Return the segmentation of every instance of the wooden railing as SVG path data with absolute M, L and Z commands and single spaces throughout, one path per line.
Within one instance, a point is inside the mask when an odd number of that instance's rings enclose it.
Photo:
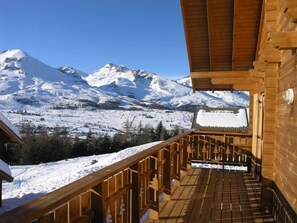
M 203 158 L 203 160 L 213 159 L 218 160 L 219 154 L 226 153 L 230 150 L 230 160 L 237 160 L 235 153 L 239 155 L 239 150 L 235 148 L 241 148 L 241 144 L 237 144 L 237 138 L 242 139 L 248 137 L 247 135 L 213 134 L 206 132 L 186 132 L 178 136 L 174 137 L 148 149 L 100 170 L 70 184 L 0 216 L 0 223 L 13 222 L 38 222 L 42 223 L 55 222 L 68 223 L 83 222 L 102 222 L 125 223 L 129 222 L 136 223 L 150 210 L 150 219 L 159 219 L 159 205 L 161 196 L 166 200 L 171 200 L 171 190 L 172 182 L 178 186 L 182 178 L 191 166 L 191 162 L 193 158 Z M 241 151 L 241 153 L 249 146 L 244 142 L 244 147 Z
M 247 165 L 250 169 L 251 161 L 251 153 L 252 139 L 251 134 L 243 133 L 221 132 L 216 132 L 210 131 L 208 132 L 204 131 L 202 132 L 197 132 L 192 134 L 193 146 L 193 153 L 192 158 L 193 162 L 202 162 L 219 163 L 236 165 Z

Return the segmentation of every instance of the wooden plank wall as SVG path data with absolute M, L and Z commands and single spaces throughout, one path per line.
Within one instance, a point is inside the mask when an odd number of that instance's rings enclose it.
M 262 161 L 261 170 L 262 179 L 261 202 L 262 211 L 272 211 L 272 197 L 271 186 L 274 179 L 275 171 L 274 166 L 275 156 L 276 114 L 276 107 L 279 69 L 279 63 L 281 59 L 279 51 L 268 41 L 269 33 L 277 31 L 278 18 L 277 13 L 277 0 L 263 0 L 262 12 L 259 38 L 258 43 L 258 50 L 255 63 L 254 61 L 254 71 L 260 73 L 264 73 L 263 81 L 264 85 L 259 88 L 259 93 L 264 96 L 263 105 L 264 117 L 262 122 L 263 132 L 262 136 L 263 138 L 261 157 L 257 157 Z M 257 143 L 257 149 L 258 147 L 258 141 Z
M 276 185 L 292 207 L 297 213 L 297 126 L 297 99 L 295 99 L 295 103 L 291 105 L 287 104 L 282 99 L 282 93 L 289 88 L 294 88 L 296 98 L 297 94 L 297 58 L 296 53 L 297 45 L 286 49 L 273 45 L 273 41 L 269 41 L 270 33 L 278 33 L 290 31 L 297 32 L 297 23 L 286 15 L 289 0 L 265 0 L 263 6 L 263 11 L 264 15 L 262 19 L 261 30 L 261 37 L 259 40 L 258 53 L 256 62 L 265 64 L 264 88 L 263 90 L 265 98 L 264 101 L 263 140 L 262 163 L 262 175 L 263 179 L 262 196 L 262 208 L 267 209 L 271 209 L 272 205 L 269 201 L 272 195 L 269 191 L 271 187 L 271 182 L 274 181 Z
M 264 83 L 264 92 L 265 98 L 264 103 L 263 138 L 262 165 L 262 176 L 270 180 L 274 180 L 274 171 L 275 133 L 276 135 L 275 128 L 276 101 L 277 85 L 277 78 L 279 70 L 278 68 L 279 66 L 277 54 L 277 50 L 270 44 L 268 44 L 268 34 L 271 32 L 275 32 L 277 27 L 277 0 L 266 0 L 263 5 L 264 7 L 263 11 L 264 15 L 262 22 L 261 31 L 261 38 L 259 42 L 260 45 L 258 55 L 257 62 L 261 63 L 265 65 L 264 72 L 265 72 Z
M 278 80 L 278 86 L 276 110 L 276 130 L 275 141 L 276 145 L 275 150 L 275 175 L 274 179 L 275 183 L 296 212 L 297 212 L 297 136 L 297 85 L 297 68 L 296 70 L 297 62 L 296 49 L 290 49 L 288 50 L 280 50 L 282 57 L 280 65 L 280 70 Z M 277 29 L 278 32 L 291 31 L 297 31 L 297 23 L 290 22 L 288 17 L 284 13 L 287 4 L 286 0 L 277 0 L 277 6 L 278 12 L 277 16 L 279 21 Z M 295 92 L 295 101 L 293 105 L 289 105 L 282 101 L 281 96 L 283 91 L 287 90 L 289 88 L 293 88 Z

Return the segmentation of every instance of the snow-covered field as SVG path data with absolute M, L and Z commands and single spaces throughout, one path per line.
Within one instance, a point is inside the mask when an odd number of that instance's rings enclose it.
M 3 181 L 3 189 L 2 193 L 3 199 L 2 208 L 0 208 L 0 214 L 1 214 L 39 197 L 83 177 L 89 174 L 144 150 L 153 146 L 161 142 L 155 142 L 140 146 L 128 148 L 119 152 L 101 155 L 97 155 L 77 158 L 36 165 L 10 166 L 14 181 L 10 183 Z
M 181 111 L 159 110 L 132 111 L 118 110 L 102 110 L 90 111 L 83 109 L 82 110 L 78 109 L 74 110 L 66 109 L 57 110 L 40 108 L 36 109 L 31 108 L 30 110 L 22 111 L 14 111 L 2 109 L 0 111 L 3 114 L 16 126 L 20 127 L 22 123 L 31 123 L 36 126 L 40 125 L 44 125 L 51 128 L 56 126 L 67 127 L 70 135 L 83 137 L 85 135 L 91 130 L 93 134 L 107 134 L 112 135 L 118 132 L 124 131 L 125 124 L 128 121 L 131 127 L 137 127 L 141 121 L 143 126 L 149 124 L 155 128 L 161 120 L 166 129 L 172 129 L 176 126 L 186 129 L 190 129 L 191 127 L 193 115 L 191 112 Z

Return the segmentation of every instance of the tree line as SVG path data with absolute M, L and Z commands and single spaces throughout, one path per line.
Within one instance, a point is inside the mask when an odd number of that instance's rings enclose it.
M 144 125 L 140 122 L 137 127 L 131 127 L 128 120 L 123 131 L 110 136 L 108 134 L 96 136 L 90 130 L 85 138 L 71 137 L 67 131 L 67 128 L 61 127 L 55 127 L 51 133 L 45 126 L 38 126 L 36 127 L 28 123 L 22 125 L 20 132 L 24 143 L 20 145 L 11 144 L 7 144 L 4 153 L 3 160 L 10 164 L 36 164 L 55 161 L 83 156 L 96 155 L 117 152 L 123 149 L 156 141 L 162 141 L 179 134 L 185 131 L 177 126 L 172 130 L 167 130 L 160 121 L 155 128 L 150 125 Z

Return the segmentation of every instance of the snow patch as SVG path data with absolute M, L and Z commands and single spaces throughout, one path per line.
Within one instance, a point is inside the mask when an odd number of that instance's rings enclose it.
M 223 165 L 225 166 L 216 164 L 200 163 L 192 163 L 192 167 L 195 168 L 200 168 L 217 169 L 231 170 L 238 171 L 247 171 L 247 167 L 245 166 L 239 166 Z
M 244 127 L 248 126 L 246 113 L 245 109 L 239 109 L 238 113 L 231 111 L 221 111 L 219 110 L 207 112 L 206 110 L 200 109 L 197 114 L 196 123 L 204 127 L 231 127 L 235 128 Z

